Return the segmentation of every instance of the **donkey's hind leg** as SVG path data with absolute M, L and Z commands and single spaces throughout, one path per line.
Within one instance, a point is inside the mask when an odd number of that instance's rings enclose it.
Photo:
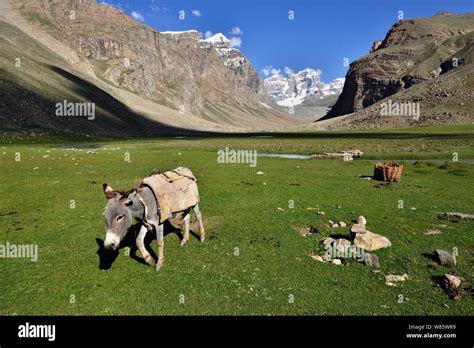
M 183 246 L 186 244 L 189 239 L 190 221 L 190 212 L 188 211 L 184 217 L 183 219 L 184 221 L 184 231 L 183 238 L 181 241 L 180 245 Z
M 203 224 L 201 212 L 199 206 L 199 204 L 196 204 L 193 209 L 196 215 L 196 218 L 198 223 L 200 234 L 200 240 L 202 243 L 205 239 L 205 229 Z

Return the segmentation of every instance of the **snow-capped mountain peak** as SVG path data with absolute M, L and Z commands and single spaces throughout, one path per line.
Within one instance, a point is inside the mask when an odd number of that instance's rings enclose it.
M 221 46 L 229 46 L 230 48 L 230 41 L 225 35 L 221 33 L 218 33 L 206 39 L 200 41 L 206 43 Z
M 264 80 L 264 84 L 268 94 L 275 100 L 278 105 L 288 107 L 299 105 L 303 103 L 309 99 L 314 97 L 322 99 L 328 96 L 341 93 L 344 83 L 345 78 L 338 78 L 327 84 L 321 81 L 322 70 L 307 68 L 295 73 L 288 69 L 285 77 L 279 73 L 276 73 Z

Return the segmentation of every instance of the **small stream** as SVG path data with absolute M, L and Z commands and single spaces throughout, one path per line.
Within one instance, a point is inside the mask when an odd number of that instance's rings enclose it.
M 295 159 L 310 159 L 311 157 L 310 155 L 292 154 L 257 154 L 257 157 L 267 157 Z M 415 162 L 419 161 L 432 162 L 440 164 L 444 164 L 446 162 L 455 163 L 450 159 L 397 159 L 394 161 L 406 161 Z M 474 164 L 474 159 L 470 158 L 465 159 L 459 158 L 457 163 L 470 164 Z M 380 162 L 389 161 L 389 159 L 365 159 L 368 161 L 374 163 Z M 363 159 L 356 159 L 359 160 L 365 160 Z

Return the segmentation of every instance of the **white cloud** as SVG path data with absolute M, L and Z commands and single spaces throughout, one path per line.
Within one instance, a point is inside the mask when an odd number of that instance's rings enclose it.
M 285 65 L 284 70 L 285 74 L 288 76 L 290 76 L 294 74 L 294 71 L 290 68 L 286 66 Z
M 243 31 L 239 28 L 241 27 L 236 26 L 238 27 L 233 27 L 231 32 L 233 36 L 234 35 L 243 35 Z
M 240 37 L 233 37 L 230 39 L 230 43 L 231 47 L 236 47 L 240 48 L 242 43 L 242 41 Z
M 132 17 L 136 20 L 144 22 L 144 18 L 143 15 L 135 11 L 132 11 L 131 14 Z
M 207 39 L 212 36 L 213 36 L 213 33 L 212 32 L 208 30 L 209 31 L 206 31 L 204 35 L 205 39 Z
M 197 16 L 195 17 L 200 17 L 201 15 L 201 14 L 200 10 L 192 10 L 192 15 Z

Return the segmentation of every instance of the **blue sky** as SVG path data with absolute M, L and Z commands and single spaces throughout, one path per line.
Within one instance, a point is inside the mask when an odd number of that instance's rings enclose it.
M 203 33 L 207 31 L 214 33 L 221 32 L 238 44 L 240 39 L 240 49 L 249 59 L 257 71 L 264 77 L 262 69 L 270 66 L 283 71 L 286 66 L 296 72 L 307 67 L 323 70 L 322 81 L 328 82 L 338 77 L 345 77 L 348 67 L 343 64 L 345 57 L 350 62 L 368 53 L 374 40 L 384 38 L 386 33 L 393 24 L 398 21 L 399 11 L 403 11 L 403 18 L 430 17 L 440 11 L 450 11 L 456 13 L 474 12 L 474 0 L 237 0 L 96 0 L 100 2 L 105 2 L 122 9 L 125 13 L 160 31 L 177 31 L 195 29 Z M 240 28 L 241 33 L 237 34 L 232 34 L 232 28 Z M 289 11 L 293 11 L 295 19 L 289 20 Z

